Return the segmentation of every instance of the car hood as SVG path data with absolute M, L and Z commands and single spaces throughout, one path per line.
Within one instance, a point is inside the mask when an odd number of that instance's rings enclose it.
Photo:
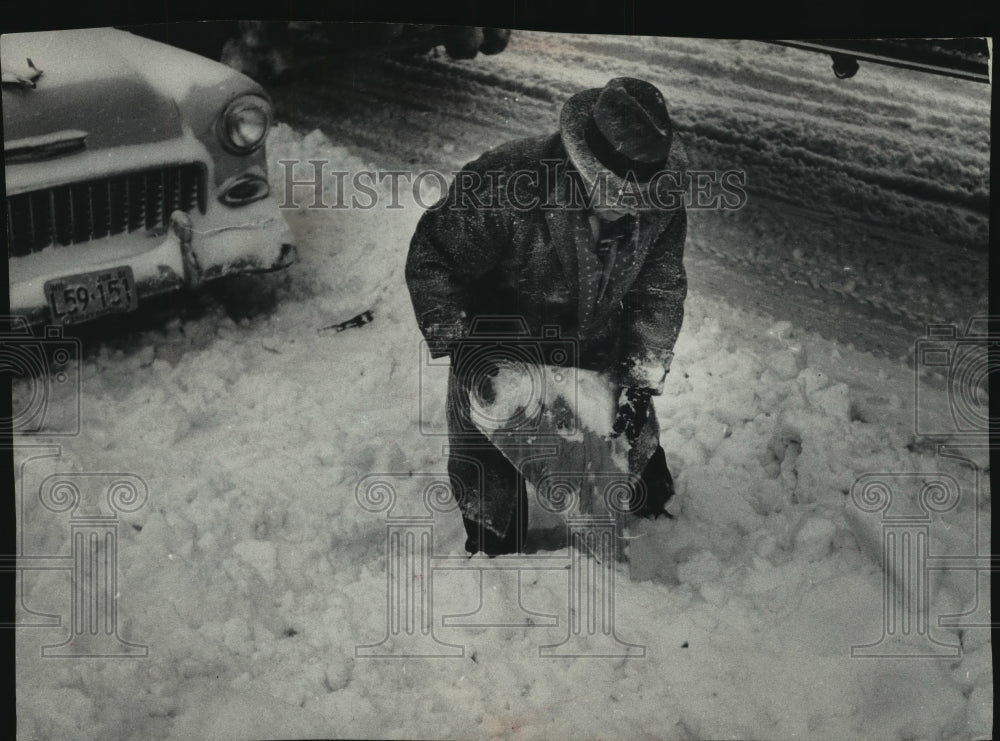
M 169 65 L 165 74 L 163 58 L 175 59 L 178 55 L 200 61 L 198 57 L 113 29 L 86 29 L 77 31 L 61 31 L 4 35 L 0 41 L 0 57 L 5 79 L 2 96 L 5 151 L 21 140 L 60 138 L 60 132 L 85 133 L 85 147 L 92 149 L 163 141 L 181 136 L 182 128 L 176 91 L 171 89 Z M 12 74 L 24 77 L 32 74 L 31 65 L 43 72 L 33 86 L 8 83 Z M 166 83 L 154 83 L 156 78 L 167 79 Z

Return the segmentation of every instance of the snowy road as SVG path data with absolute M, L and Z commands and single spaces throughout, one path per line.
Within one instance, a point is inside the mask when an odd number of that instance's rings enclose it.
M 645 648 L 641 658 L 579 656 L 607 644 L 585 635 L 579 655 L 553 659 L 538 652 L 567 638 L 569 547 L 548 543 L 535 521 L 536 557 L 464 561 L 461 523 L 453 511 L 434 518 L 433 555 L 403 587 L 433 583 L 431 657 L 366 658 L 364 649 L 392 632 L 393 561 L 387 552 L 387 516 L 413 515 L 426 487 L 444 472 L 444 377 L 425 363 L 402 275 L 405 250 L 421 210 L 405 198 L 401 209 L 288 210 L 301 258 L 285 275 L 241 280 L 221 303 L 209 292 L 173 306 L 180 319 L 147 315 L 85 332 L 79 398 L 69 386 L 54 388 L 46 423 L 55 428 L 80 418 L 80 434 L 15 452 L 22 556 L 58 558 L 73 552 L 69 515 L 37 494 L 62 478 L 99 495 L 99 472 L 136 476 L 149 488 L 146 504 L 118 517 L 116 618 L 119 637 L 149 649 L 142 659 L 42 659 L 41 646 L 61 643 L 72 628 L 69 574 L 57 570 L 25 573 L 18 635 L 18 730 L 21 738 L 161 739 L 311 737 L 468 738 L 987 738 L 993 725 L 989 632 L 981 627 L 989 586 L 974 570 L 936 569 L 914 586 L 905 557 L 884 572 L 927 595 L 927 629 L 915 630 L 882 602 L 886 515 L 921 516 L 930 556 L 971 559 L 989 552 L 990 491 L 983 435 L 963 435 L 951 411 L 984 408 L 981 387 L 949 388 L 941 374 L 915 373 L 906 361 L 926 322 L 965 322 L 986 308 L 989 103 L 986 87 L 865 67 L 853 81 L 836 81 L 823 57 L 757 43 L 522 34 L 500 55 L 467 62 L 344 62 L 273 90 L 280 121 L 267 142 L 274 189 L 283 188 L 278 159 L 326 159 L 334 169 L 456 168 L 501 140 L 553 129 L 564 98 L 620 74 L 646 76 L 663 90 L 697 166 L 747 169 L 751 199 L 741 212 L 698 212 L 692 219 L 686 261 L 691 289 L 674 365 L 657 409 L 678 491 L 674 521 L 649 523 L 643 543 L 645 571 L 614 583 L 614 628 L 621 641 Z M 382 511 L 357 488 L 376 473 L 395 487 L 395 510 Z M 375 321 L 340 333 L 319 329 L 370 309 Z M 534 623 L 502 627 L 481 614 L 502 608 Z M 892 492 L 892 511 L 865 511 L 878 491 Z
M 514 53 L 458 64 L 441 60 L 386 61 L 372 66 L 352 59 L 307 72 L 274 90 L 279 115 L 301 131 L 319 130 L 381 168 L 432 168 L 451 173 L 492 145 L 557 128 L 559 104 L 578 89 L 601 86 L 612 73 L 642 75 L 664 91 L 694 169 L 747 171 L 750 201 L 739 213 L 693 212 L 688 256 L 693 289 L 724 297 L 727 302 L 795 321 L 803 329 L 897 359 L 909 355 L 912 342 L 927 322 L 959 322 L 986 309 L 986 246 L 989 140 L 986 87 L 871 66 L 847 84 L 833 80 L 826 57 L 747 41 L 674 41 L 534 34 L 516 40 Z

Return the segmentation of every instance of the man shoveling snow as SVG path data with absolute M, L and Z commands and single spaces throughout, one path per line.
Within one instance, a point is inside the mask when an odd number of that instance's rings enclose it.
M 682 321 L 687 287 L 683 259 L 687 215 L 673 190 L 683 162 L 663 97 L 653 85 L 633 78 L 615 78 L 602 88 L 582 91 L 564 103 L 558 133 L 506 143 L 482 155 L 458 173 L 447 195 L 421 217 L 410 246 L 405 274 L 417 320 L 433 358 L 451 356 L 446 416 L 449 433 L 449 474 L 467 531 L 466 551 L 492 555 L 523 551 L 527 527 L 526 477 L 537 486 L 526 445 L 534 444 L 533 432 L 566 431 L 552 467 L 565 471 L 567 466 L 608 467 L 637 483 L 627 507 L 636 515 L 661 515 L 673 491 L 651 398 L 661 393 Z M 568 443 L 574 430 L 604 441 L 605 453 L 585 440 L 583 449 Z M 606 404 L 607 418 L 589 425 L 581 421 Z M 499 413 L 521 391 L 523 403 Z

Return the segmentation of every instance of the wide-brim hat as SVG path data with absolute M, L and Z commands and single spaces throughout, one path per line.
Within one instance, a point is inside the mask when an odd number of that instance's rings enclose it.
M 586 184 L 591 187 L 603 180 L 612 196 L 624 189 L 648 193 L 650 180 L 655 179 L 660 190 L 664 182 L 654 176 L 666 170 L 681 172 L 685 167 L 685 156 L 674 136 L 674 130 L 663 95 L 650 83 L 634 78 L 623 77 L 610 80 L 604 87 L 585 90 L 570 97 L 563 106 L 560 117 L 560 136 L 569 159 Z

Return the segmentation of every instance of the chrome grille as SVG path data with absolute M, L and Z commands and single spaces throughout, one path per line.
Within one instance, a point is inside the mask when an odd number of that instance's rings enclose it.
M 7 198 L 7 232 L 9 257 L 22 256 L 56 245 L 66 246 L 120 234 L 165 227 L 174 209 L 206 211 L 205 170 L 201 164 L 188 164 L 153 169 L 81 182 L 15 195 Z

